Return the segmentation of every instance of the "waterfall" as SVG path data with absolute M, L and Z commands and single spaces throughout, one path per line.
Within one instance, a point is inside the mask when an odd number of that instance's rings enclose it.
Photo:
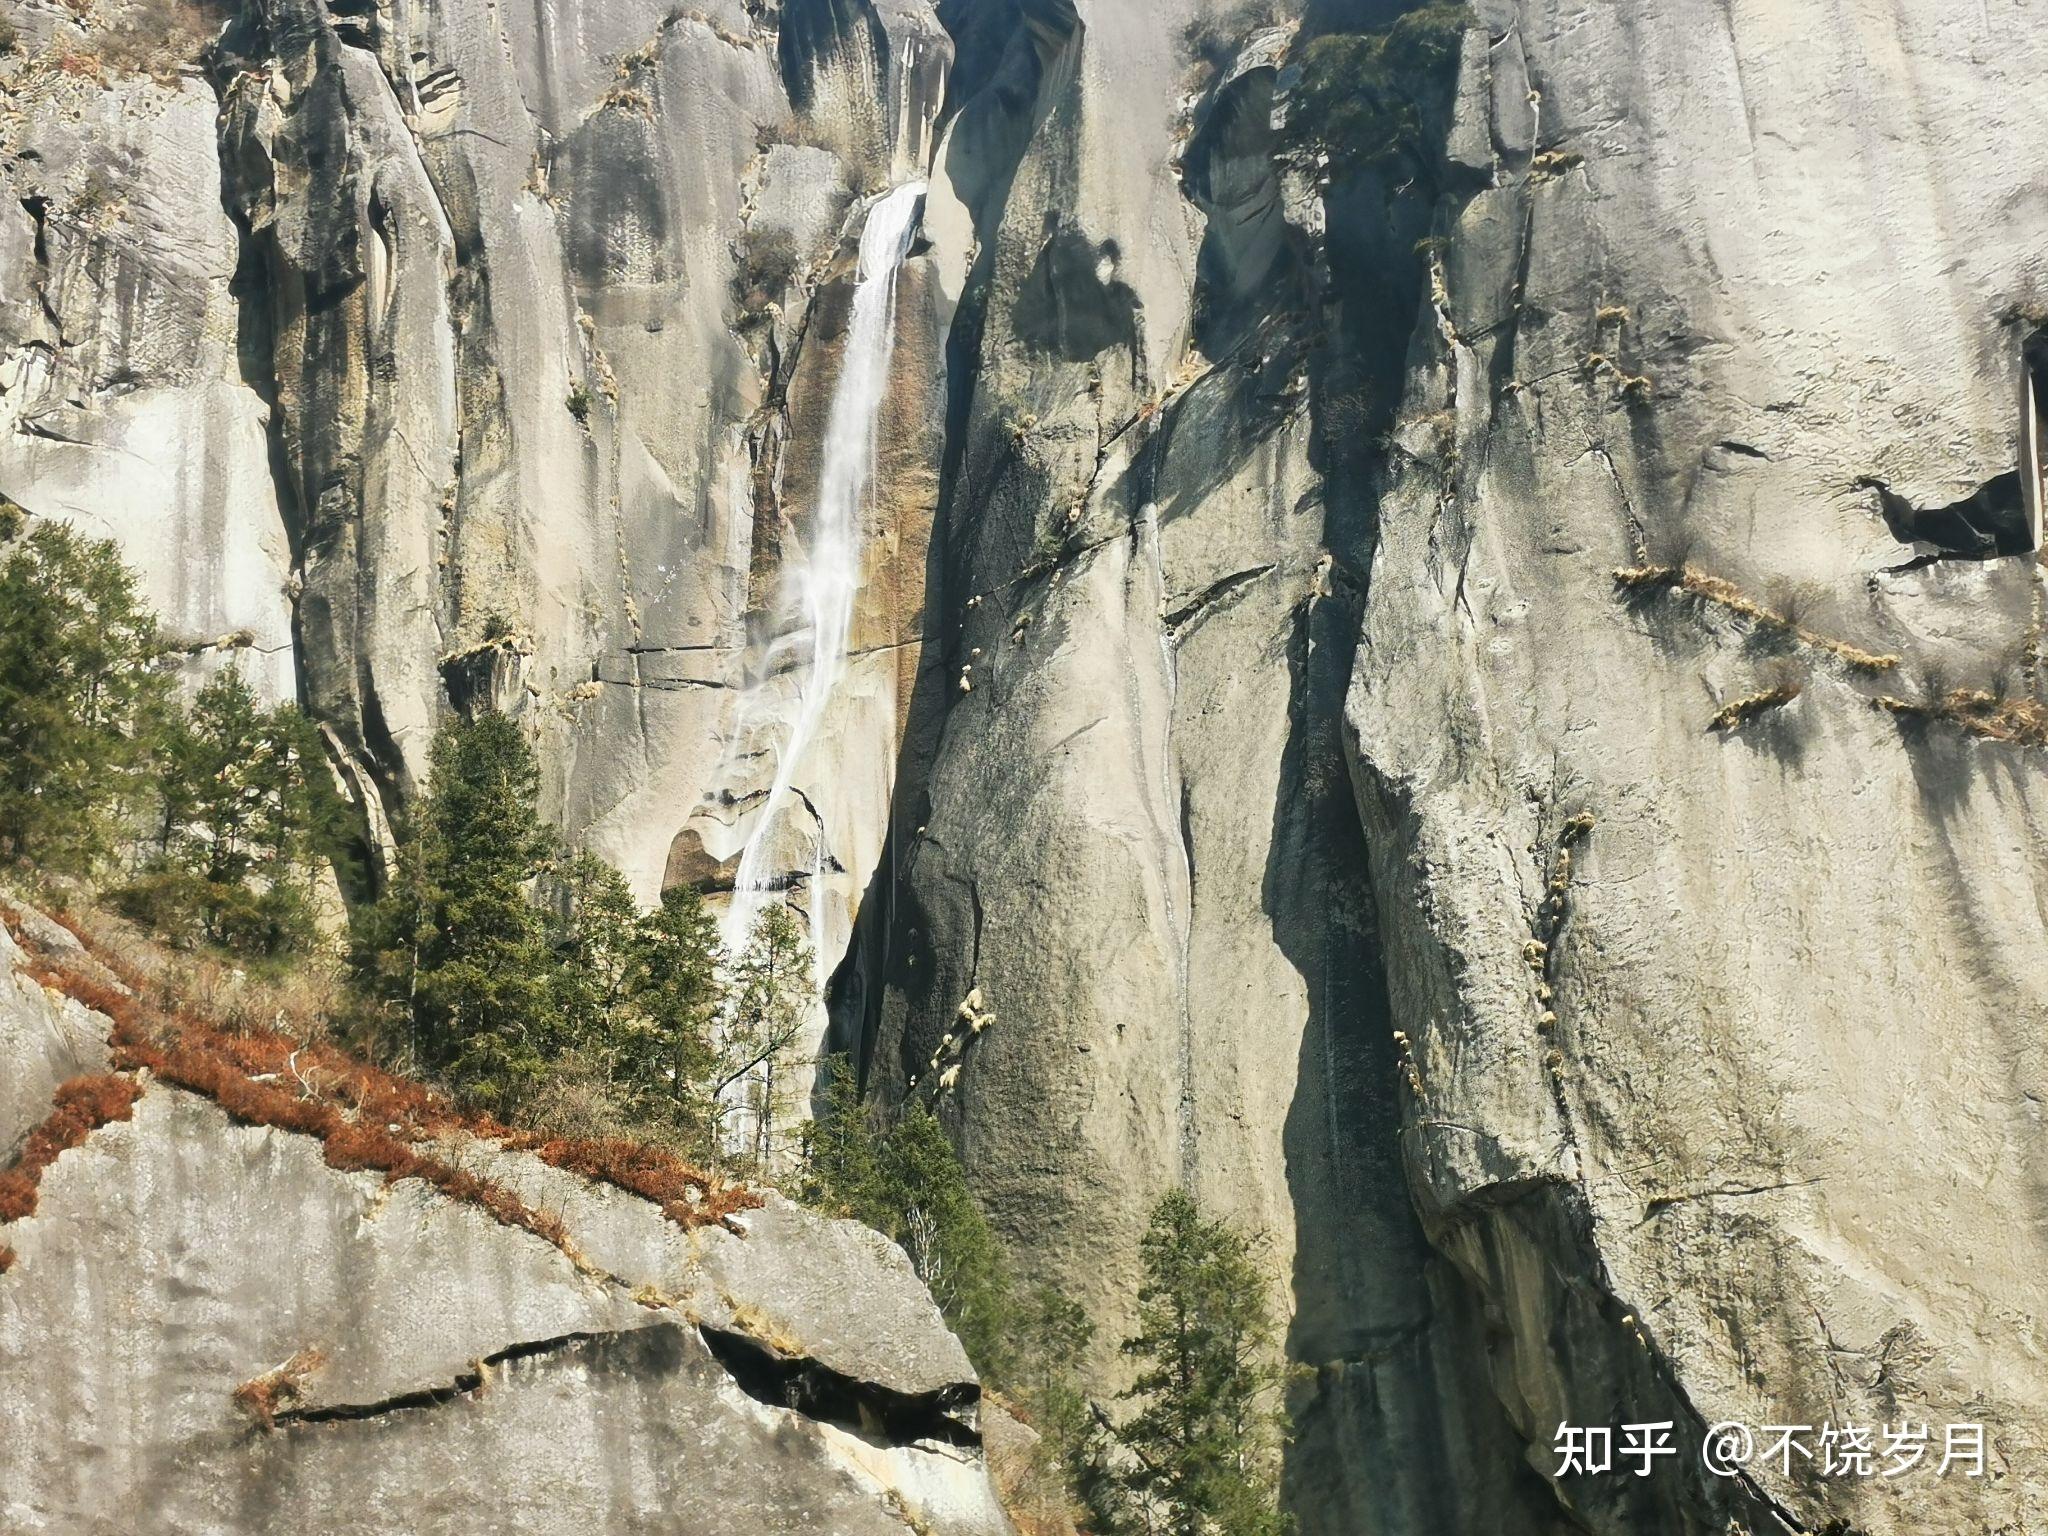
M 741 853 L 731 902 L 721 924 L 721 937 L 737 953 L 770 895 L 769 853 L 773 829 L 795 795 L 794 779 L 845 670 L 860 575 L 862 518 L 872 492 L 877 456 L 877 428 L 894 345 L 897 276 L 917 228 L 925 184 L 913 183 L 894 188 L 870 208 L 861 237 L 852 310 L 822 449 L 817 494 L 805 557 L 793 573 L 807 621 L 811 655 L 793 726 L 780 752 L 772 785 Z M 811 939 L 820 997 L 833 960 L 821 932 L 814 889 Z M 823 839 L 813 851 L 814 867 L 823 869 Z

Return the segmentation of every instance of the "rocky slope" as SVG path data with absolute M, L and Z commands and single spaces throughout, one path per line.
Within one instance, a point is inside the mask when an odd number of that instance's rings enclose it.
M 771 875 L 833 935 L 832 1028 L 883 1095 L 935 1094 L 1021 1267 L 1088 1302 L 1112 1378 L 1148 1203 L 1174 1182 L 1265 1231 L 1302 1365 L 1288 1487 L 1306 1532 L 2026 1529 L 2048 1519 L 2042 1271 L 2040 730 L 2030 723 L 2042 605 L 2019 448 L 2021 351 L 2048 304 L 2029 131 L 2048 44 L 2015 3 L 1620 7 L 1477 0 L 1442 80 L 1418 87 L 1416 155 L 1393 172 L 1357 144 L 1319 160 L 1290 131 L 1306 34 L 1385 27 L 1391 0 L 1266 7 L 1192 0 L 715 0 L 702 6 L 260 3 L 228 29 L 208 74 L 94 77 L 94 27 L 25 6 L 0 134 L 1 489 L 33 511 L 113 527 L 194 639 L 246 629 L 320 714 L 374 817 L 399 805 L 444 708 L 514 707 L 540 740 L 559 816 L 635 876 L 729 887 L 798 711 L 811 648 L 797 599 L 870 194 L 924 179 L 923 231 L 902 268 L 851 642 Z M 1556 1422 L 1898 1420 L 1986 1421 L 1997 1474 L 1981 1480 L 1553 1479 Z M 947 1090 L 926 1064 L 983 1017 Z
M 42 957 L 32 974 L 15 939 L 0 932 L 0 1067 L 8 1087 L 0 1145 L 41 1165 L 27 1214 L 7 1222 L 0 1296 L 0 1525 L 9 1531 L 303 1529 L 322 1532 L 640 1530 L 996 1533 L 1008 1530 L 981 1457 L 974 1373 L 899 1249 L 857 1224 L 821 1220 L 776 1198 L 715 1221 L 679 1222 L 656 1204 L 458 1130 L 408 1144 L 468 1179 L 389 1178 L 321 1140 L 144 1071 L 107 1075 L 110 1021 L 65 996 L 68 979 L 95 969 L 64 931 L 14 915 Z M 33 1153 L 70 1104 L 113 1089 L 112 1099 L 51 1159 Z M 328 1066 L 287 1060 L 315 1100 Z

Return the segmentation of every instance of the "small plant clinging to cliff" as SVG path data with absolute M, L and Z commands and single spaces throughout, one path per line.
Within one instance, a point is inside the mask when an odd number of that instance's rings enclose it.
M 1735 699 L 1722 706 L 1711 719 L 1708 728 L 1714 732 L 1730 733 L 1768 712 L 1781 708 L 1798 698 L 1803 688 L 1797 681 L 1786 681 Z
M 327 1362 L 326 1352 L 316 1346 L 298 1350 L 280 1365 L 237 1386 L 231 1394 L 232 1400 L 245 1411 L 265 1430 L 275 1429 L 278 1410 L 295 1405 L 302 1399 L 305 1382 Z
M 1665 591 L 1678 591 L 1742 617 L 1761 630 L 1778 635 L 1796 643 L 1831 654 L 1853 670 L 1870 673 L 1894 671 L 1900 659 L 1897 655 L 1871 653 L 1848 643 L 1803 627 L 1785 614 L 1758 604 L 1725 579 L 1708 574 L 1687 563 L 1616 568 L 1613 573 L 1614 584 L 1623 592 L 1647 595 Z
M 55 1093 L 51 1112 L 30 1134 L 17 1161 L 0 1178 L 0 1223 L 18 1221 L 34 1214 L 38 1203 L 38 1186 L 45 1171 L 65 1152 L 82 1144 L 93 1131 L 108 1123 L 130 1119 L 139 1090 L 132 1078 L 117 1073 L 76 1077 L 62 1084 Z
M 2033 698 L 2001 695 L 1990 691 L 1959 688 L 1947 690 L 1928 700 L 1920 701 L 1882 695 L 1872 700 L 1874 706 L 1901 717 L 1945 723 L 1985 739 L 2036 747 L 2048 745 L 2048 708 Z
M 1582 358 L 1582 367 L 1588 376 L 1596 380 L 1606 378 L 1611 381 L 1614 394 L 1618 397 L 1634 403 L 1647 403 L 1652 397 L 1655 381 L 1648 375 L 1630 374 L 1608 355 L 1601 352 L 1592 352 Z

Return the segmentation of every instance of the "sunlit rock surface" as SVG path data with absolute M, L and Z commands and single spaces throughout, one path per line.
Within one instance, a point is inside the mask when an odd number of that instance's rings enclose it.
M 370 8 L 265 0 L 182 79 L 66 73 L 64 17 L 27 6 L 0 129 L 0 489 L 32 511 L 116 532 L 175 631 L 303 693 L 359 774 L 398 804 L 448 708 L 507 707 L 535 733 L 555 815 L 652 894 L 665 881 L 728 890 L 797 712 L 807 651 L 787 572 L 811 513 L 866 209 L 887 185 L 930 183 L 905 266 L 847 669 L 818 733 L 819 837 L 793 823 L 773 873 L 804 912 L 832 911 L 831 1031 L 882 1097 L 934 1096 L 1021 1271 L 1088 1304 L 1109 1399 L 1148 1205 L 1173 1183 L 1262 1230 L 1299 1377 L 1287 1488 L 1305 1533 L 1379 1533 L 2022 1529 L 2048 1521 L 2042 1357 L 2040 751 L 1914 708 L 2036 688 L 2042 594 L 2017 495 L 2020 347 L 2048 309 L 2035 143 L 2048 40 L 2015 5 L 1581 7 L 1480 0 L 1430 120 L 1423 177 L 1290 150 L 1300 8 L 1168 0 L 866 0 Z M 1552 1479 L 1559 1419 L 1673 1421 L 1688 1452 L 1705 1422 L 1983 1420 L 1996 1450 L 1987 1479 Z M 690 1373 L 636 1332 L 632 1371 L 602 1351 L 524 1361 L 536 1394 L 579 1372 Z M 1385 25 L 1388 0 L 1315 0 L 1306 29 Z M 926 1064 L 971 1029 L 959 1078 L 942 1092 Z M 1688 566 L 1690 590 L 1613 573 Z
M 414 1180 L 335 1171 L 315 1138 L 233 1120 L 206 1098 L 146 1077 L 130 1118 L 101 1126 L 42 1173 L 34 1213 L 0 1227 L 12 1257 L 0 1278 L 0 1519 L 6 1530 L 198 1532 L 292 1527 L 320 1532 L 641 1530 L 746 1535 L 763 1531 L 899 1532 L 912 1520 L 935 1532 L 993 1536 L 1008 1530 L 981 1455 L 975 1375 L 900 1250 L 863 1227 L 821 1219 L 773 1197 L 723 1228 L 680 1230 L 649 1202 L 462 1136 L 436 1152 L 560 1218 L 576 1255 Z M 55 1079 L 105 1067 L 105 1021 L 21 975 L 22 949 L 0 936 L 1 1149 L 9 1155 L 48 1110 Z M 297 1360 L 294 1385 L 265 1428 L 236 1391 Z

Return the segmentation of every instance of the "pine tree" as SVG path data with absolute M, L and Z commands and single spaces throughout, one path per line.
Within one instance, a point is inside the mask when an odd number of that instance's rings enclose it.
M 823 1209 L 861 1221 L 899 1242 L 978 1368 L 986 1376 L 1002 1378 L 1011 1360 L 1005 1331 L 1009 1306 L 1007 1273 L 999 1245 L 968 1184 L 956 1153 L 938 1120 L 924 1104 L 912 1103 L 885 1129 L 878 1128 L 873 1108 L 863 1103 L 846 1060 L 838 1057 L 826 1081 L 822 1113 L 804 1129 L 806 1198 Z
M 712 1081 L 716 1065 L 713 1031 L 720 994 L 719 972 L 722 956 L 714 920 L 696 890 L 678 886 L 664 891 L 658 905 L 639 919 L 632 941 L 629 984 L 637 1022 L 626 1044 L 623 1075 L 640 1103 L 661 1107 L 674 1124 L 711 1147 L 713 1139 Z
M 531 750 L 512 720 L 490 713 L 471 722 L 453 721 L 438 732 L 431 751 L 429 782 L 414 815 L 416 834 L 400 851 L 399 873 L 371 931 L 369 966 L 403 1024 L 410 1052 L 421 1065 L 444 1072 L 480 1101 L 501 1109 L 515 1106 L 530 1094 L 562 1042 L 547 923 L 534 898 L 535 886 L 555 853 L 555 839 L 537 815 L 538 770 Z
M 725 1021 L 719 1037 L 707 1095 L 722 1128 L 729 1092 L 742 1085 L 748 1118 L 747 1147 L 758 1169 L 771 1169 L 777 1149 L 776 1132 L 789 1098 L 788 1073 L 798 1063 L 799 1047 L 812 1008 L 812 953 L 791 911 L 781 902 L 773 902 L 758 916 L 745 947 L 732 964 Z
M 275 956 L 306 947 L 314 939 L 313 887 L 321 860 L 343 839 L 346 814 L 323 763 L 316 730 L 292 704 L 265 711 L 237 668 L 229 665 L 199 692 L 189 713 L 166 726 L 160 747 L 158 853 L 143 875 L 113 894 L 117 903 L 170 937 L 201 938 L 248 955 Z
M 554 983 L 565 1043 L 599 1064 L 607 1086 L 620 1078 L 633 1016 L 629 1001 L 638 912 L 624 877 L 614 866 L 586 850 L 557 861 L 545 880 L 554 909 L 551 939 L 556 961 Z
M 894 1213 L 884 1211 L 881 1193 L 881 1132 L 872 1107 L 863 1100 L 851 1058 L 841 1053 L 820 1064 L 823 1090 L 819 1113 L 804 1125 L 801 1137 L 802 1171 L 800 1190 L 805 1202 L 829 1214 L 856 1219 L 886 1231 L 894 1221 Z
M 41 521 L 0 560 L 0 854 L 32 858 L 45 867 L 84 871 L 106 854 L 114 840 L 122 808 L 138 797 L 141 777 L 169 696 L 156 624 L 111 541 L 85 539 L 61 522 Z
M 1000 1379 L 1008 1364 L 1005 1332 L 1008 1292 L 1006 1272 L 994 1234 L 970 1190 L 960 1161 L 936 1116 L 923 1103 L 912 1102 L 889 1129 L 882 1146 L 881 1195 L 892 1230 L 980 1371 Z
M 1113 1437 L 1089 1399 L 1079 1369 L 1094 1339 L 1094 1329 L 1081 1305 L 1042 1285 L 1028 1297 L 1012 1328 L 1013 1369 L 1007 1388 L 1018 1398 L 1039 1437 L 1039 1464 L 1068 1492 L 1077 1508 L 1080 1526 L 1094 1536 L 1121 1536 L 1136 1529 L 1130 1496 L 1116 1473 Z
M 1145 1275 L 1138 1294 L 1138 1329 L 1121 1347 L 1141 1365 L 1127 1396 L 1139 1405 L 1119 1436 L 1134 1462 L 1125 1480 L 1147 1513 L 1148 1524 L 1178 1536 L 1282 1536 L 1292 1524 L 1279 1510 L 1277 1454 L 1284 1418 L 1275 1401 L 1282 1381 L 1266 1289 L 1249 1239 L 1225 1223 L 1205 1221 L 1190 1196 L 1175 1190 L 1159 1202 L 1140 1247 Z

